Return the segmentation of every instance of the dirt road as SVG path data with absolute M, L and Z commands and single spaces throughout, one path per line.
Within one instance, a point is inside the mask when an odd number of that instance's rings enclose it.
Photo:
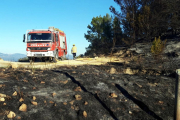
M 18 68 L 33 68 L 31 67 L 36 68 L 54 68 L 60 66 L 65 66 L 80 65 L 101 65 L 111 61 L 118 61 L 119 63 L 119 58 L 118 60 L 114 58 L 78 58 L 80 59 L 72 60 L 68 60 L 58 61 L 57 63 L 47 62 L 33 62 L 32 64 L 29 62 L 16 62 L 4 61 L 0 61 L 0 67 L 7 67 L 11 66 L 16 68 L 20 67 Z M 124 60 L 121 60 L 121 62 L 124 62 Z

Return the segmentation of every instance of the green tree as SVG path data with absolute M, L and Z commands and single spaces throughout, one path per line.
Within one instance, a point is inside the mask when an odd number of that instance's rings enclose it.
M 86 41 L 87 39 L 89 43 L 90 41 L 90 44 L 87 49 L 88 51 L 96 53 L 108 53 L 110 48 L 112 47 L 113 40 L 112 37 L 113 39 L 112 28 L 112 22 L 111 24 L 112 19 L 109 14 L 104 15 L 106 16 L 100 17 L 102 16 L 93 17 L 90 25 L 87 26 L 88 29 L 87 34 L 85 34 Z
M 117 45 L 122 45 L 123 44 L 122 39 L 123 34 L 122 33 L 121 25 L 120 21 L 116 16 L 113 20 L 112 28 L 113 30 L 113 43 Z
M 162 53 L 165 47 L 166 43 L 167 40 L 166 39 L 163 43 L 159 36 L 158 40 L 157 38 L 156 40 L 156 36 L 152 44 L 151 48 L 151 52 L 155 58 L 158 58 Z
M 118 12 L 115 8 L 111 6 L 110 9 L 111 12 L 120 19 L 121 22 L 123 27 L 123 32 L 126 36 L 126 38 L 122 39 L 126 42 L 124 43 L 129 43 L 130 45 L 134 43 L 137 38 L 138 28 L 136 24 L 137 24 L 137 15 L 138 15 L 137 13 L 140 6 L 139 5 L 139 0 L 114 0 L 120 7 L 121 12 Z

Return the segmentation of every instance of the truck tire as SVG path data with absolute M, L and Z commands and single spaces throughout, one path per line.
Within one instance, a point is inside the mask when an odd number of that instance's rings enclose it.
M 66 57 L 65 52 L 64 52 L 62 57 L 59 59 L 64 60 L 65 60 Z
M 52 57 L 53 61 L 54 62 L 56 63 L 58 60 L 58 51 L 56 51 L 53 58 Z
M 35 58 L 29 57 L 28 56 L 29 62 L 35 62 Z

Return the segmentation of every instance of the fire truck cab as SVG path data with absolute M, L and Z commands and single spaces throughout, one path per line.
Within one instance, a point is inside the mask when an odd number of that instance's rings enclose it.
M 37 58 L 39 58 L 43 60 L 50 60 L 56 62 L 60 59 L 62 60 L 66 58 L 65 57 L 67 53 L 67 46 L 66 37 L 65 33 L 57 28 L 51 27 L 47 28 L 49 29 L 45 29 L 39 30 L 37 29 L 27 30 L 26 34 L 24 34 L 24 36 L 23 43 L 24 41 L 27 45 L 26 49 L 27 53 L 27 58 L 28 56 L 29 60 L 34 60 Z

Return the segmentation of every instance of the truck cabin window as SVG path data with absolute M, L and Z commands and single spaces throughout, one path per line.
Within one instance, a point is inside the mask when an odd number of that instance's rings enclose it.
M 49 33 L 30 33 L 32 34 L 28 34 L 27 38 L 28 36 L 27 40 L 28 38 L 28 41 L 32 41 L 45 40 L 53 40 L 51 38 L 51 34 Z

